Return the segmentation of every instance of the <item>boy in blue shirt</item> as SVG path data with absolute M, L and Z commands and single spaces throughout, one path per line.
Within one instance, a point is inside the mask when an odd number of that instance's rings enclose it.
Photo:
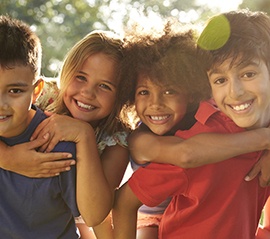
M 71 170 L 63 173 L 57 177 L 47 178 L 29 178 L 0 168 L 0 179 L 1 183 L 0 192 L 0 211 L 1 223 L 0 232 L 1 238 L 37 238 L 41 239 L 56 238 L 65 238 L 69 239 L 78 238 L 74 220 L 74 216 L 79 216 L 76 200 L 75 182 L 75 167 L 71 165 Z M 13 19 L 7 16 L 0 16 L 0 42 L 1 46 L 0 51 L 0 140 L 11 146 L 29 141 L 32 134 L 40 122 L 46 118 L 45 114 L 33 104 L 40 94 L 43 87 L 43 83 L 42 79 L 38 79 L 41 65 L 41 45 L 39 39 L 29 26 L 19 20 Z M 55 152 L 70 152 L 75 158 L 75 144 L 70 142 L 60 142 L 54 149 Z

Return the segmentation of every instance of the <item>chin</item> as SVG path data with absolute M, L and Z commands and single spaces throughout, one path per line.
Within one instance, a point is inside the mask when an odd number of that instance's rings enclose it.
M 235 122 L 236 125 L 241 128 L 247 129 L 251 129 L 258 128 L 256 125 L 248 123 L 244 123 L 238 122 L 240 123 Z
M 163 135 L 167 133 L 167 131 L 152 131 L 154 134 L 162 136 Z

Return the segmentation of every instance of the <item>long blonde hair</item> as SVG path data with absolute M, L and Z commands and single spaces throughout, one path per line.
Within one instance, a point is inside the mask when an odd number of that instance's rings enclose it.
M 117 72 L 119 72 L 120 67 L 123 56 L 122 53 L 122 45 L 123 43 L 121 38 L 115 34 L 109 31 L 93 31 L 85 36 L 85 37 L 75 44 L 67 54 L 64 60 L 59 79 L 60 83 L 59 87 L 60 89 L 59 94 L 55 101 L 48 109 L 56 113 L 61 114 L 71 115 L 64 102 L 63 97 L 69 85 L 87 58 L 92 55 L 98 53 L 103 53 L 119 64 L 117 64 Z M 110 115 L 104 119 L 103 118 L 98 126 L 98 128 L 104 131 L 104 129 L 107 133 L 112 134 L 116 131 L 122 128 L 122 126 L 119 120 L 119 114 L 121 110 L 122 106 L 120 104 L 116 104 Z M 117 96 L 120 97 L 117 90 Z

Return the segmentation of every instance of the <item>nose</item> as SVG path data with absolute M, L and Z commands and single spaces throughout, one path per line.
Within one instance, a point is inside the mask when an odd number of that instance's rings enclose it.
M 8 104 L 6 98 L 3 94 L 0 94 L 0 109 L 6 110 L 7 108 L 8 110 Z
M 163 103 L 163 99 L 161 95 L 159 94 L 152 94 L 150 98 L 150 99 L 149 103 L 151 107 L 155 108 L 159 108 L 161 107 Z
M 94 87 L 87 85 L 88 86 L 84 86 L 81 90 L 81 95 L 86 98 L 91 99 L 97 98 L 96 97 L 96 92 Z
M 241 80 L 234 78 L 236 79 L 232 79 L 230 83 L 230 97 L 234 99 L 238 99 L 240 97 L 244 94 L 244 90 L 243 83 L 242 84 Z

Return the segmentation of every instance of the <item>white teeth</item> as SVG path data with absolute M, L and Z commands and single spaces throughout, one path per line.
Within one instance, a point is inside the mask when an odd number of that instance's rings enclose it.
M 151 119 L 156 121 L 160 121 L 168 118 L 168 116 L 150 116 Z
M 232 106 L 233 109 L 237 111 L 245 110 L 247 108 L 252 104 L 245 103 L 247 104 L 244 104 L 236 106 Z
M 81 102 L 77 101 L 78 106 L 82 108 L 90 110 L 96 108 L 90 105 L 87 105 Z
M 7 116 L 0 116 L 0 120 L 7 118 Z

